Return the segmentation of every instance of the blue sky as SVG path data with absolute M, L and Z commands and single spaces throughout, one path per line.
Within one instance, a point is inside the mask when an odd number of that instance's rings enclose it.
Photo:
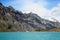
M 9 6 L 10 4 L 11 6 L 15 7 L 15 8 L 20 7 L 21 8 L 24 5 L 24 2 L 25 0 L 0 0 L 1 3 L 3 3 L 5 6 Z M 60 0 L 42 0 L 49 3 L 49 4 L 45 6 L 47 9 L 50 9 L 57 5 L 57 4 L 60 3 Z M 41 0 L 34 0 L 33 2 L 35 3 L 38 3 L 39 1 L 41 1 Z M 16 2 L 16 3 L 12 4 L 12 2 Z M 20 10 L 19 8 L 18 10 Z M 27 1 L 27 0 L 26 0 Z M 29 1 L 29 0 L 28 0 Z
M 43 18 L 51 20 L 53 19 L 51 19 L 52 17 L 60 21 L 60 0 L 0 0 L 1 3 L 4 3 L 2 4 L 6 6 L 10 6 L 10 5 L 14 7 L 16 10 L 21 10 L 19 11 L 26 12 L 27 13 L 32 12 L 37 14 Z

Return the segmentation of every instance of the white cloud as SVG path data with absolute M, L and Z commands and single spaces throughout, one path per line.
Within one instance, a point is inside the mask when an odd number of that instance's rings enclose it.
M 25 1 L 26 2 L 23 7 L 22 8 L 23 11 L 28 13 L 31 12 L 35 13 L 42 17 L 50 14 L 48 14 L 49 10 L 45 8 L 44 7 L 49 3 L 42 1 L 40 1 L 36 3 L 33 2 L 35 1 L 30 0 L 32 1 L 27 1 L 29 2 Z
M 52 18 L 52 17 L 56 19 L 60 22 L 60 2 L 58 5 L 50 10 L 50 14 L 51 18 Z M 53 19 L 51 19 L 49 19 L 51 20 Z M 53 20 L 53 21 L 54 21 L 55 20 Z
M 36 2 L 33 2 L 36 0 L 15 0 L 15 1 L 10 4 L 14 4 L 12 5 L 16 4 L 21 4 L 22 6 L 22 7 L 17 9 L 23 11 L 21 12 L 26 12 L 27 13 L 32 12 L 37 14 L 42 17 L 50 20 L 53 20 L 49 18 L 55 17 L 54 18 L 60 21 L 60 3 L 58 4 L 56 4 L 58 5 L 54 7 L 50 10 L 49 10 L 44 7 L 50 3 L 46 2 L 46 0 L 40 0 Z M 20 5 L 18 6 L 20 7 Z M 21 2 L 22 3 L 20 3 L 20 2 Z
M 49 3 L 44 1 L 46 0 L 16 0 L 12 2 L 11 3 L 10 5 L 19 5 L 19 8 L 16 9 L 23 11 L 21 12 L 26 12 L 27 13 L 31 12 L 35 13 L 44 18 L 44 16 L 48 15 L 47 16 L 50 14 L 48 12 L 50 11 L 44 7 Z M 22 5 L 21 9 L 20 7 L 19 3 L 20 4 Z M 36 1 L 38 2 L 35 2 Z

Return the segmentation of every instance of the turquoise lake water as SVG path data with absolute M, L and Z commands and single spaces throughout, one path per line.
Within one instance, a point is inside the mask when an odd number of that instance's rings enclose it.
M 60 40 L 60 32 L 0 32 L 0 40 Z

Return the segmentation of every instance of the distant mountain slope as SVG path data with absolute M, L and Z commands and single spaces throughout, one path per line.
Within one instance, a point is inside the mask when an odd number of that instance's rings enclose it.
M 12 7 L 11 6 L 7 7 L 6 7 L 2 4 L 0 2 L 0 31 L 34 31 L 38 30 L 36 31 L 43 30 L 49 30 L 55 28 L 59 28 L 60 27 L 60 23 L 58 22 L 53 22 L 42 18 L 36 14 L 35 14 L 31 12 L 27 14 L 26 13 L 22 13 L 21 11 L 16 10 Z

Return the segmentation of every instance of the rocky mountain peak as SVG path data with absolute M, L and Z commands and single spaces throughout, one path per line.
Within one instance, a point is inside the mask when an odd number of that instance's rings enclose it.
M 1 2 L 0 5 L 0 30 L 1 28 L 0 32 L 1 30 L 6 31 L 34 31 L 39 30 L 37 31 L 44 30 L 48 30 L 53 28 L 57 28 L 60 27 L 60 23 L 55 22 L 47 20 L 42 18 L 36 14 L 31 12 L 27 14 L 24 14 L 23 12 L 16 10 L 11 6 L 5 7 Z M 3 21 L 3 22 L 2 23 L 2 21 Z

